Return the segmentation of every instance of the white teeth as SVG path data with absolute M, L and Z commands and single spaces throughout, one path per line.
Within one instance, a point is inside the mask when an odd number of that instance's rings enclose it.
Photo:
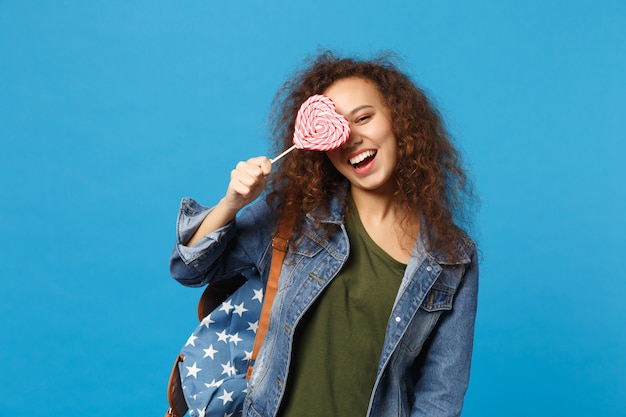
M 354 165 L 358 164 L 364 160 L 376 154 L 376 152 L 372 150 L 371 150 L 361 153 L 354 157 L 349 160 L 350 164 Z

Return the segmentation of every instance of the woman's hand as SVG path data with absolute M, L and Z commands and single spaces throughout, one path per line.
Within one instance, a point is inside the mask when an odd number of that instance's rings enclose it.
M 186 245 L 191 246 L 202 239 L 205 236 L 226 225 L 234 219 L 239 210 L 257 198 L 262 192 L 266 185 L 266 177 L 270 174 L 272 167 L 270 160 L 267 157 L 261 156 L 244 161 L 238 163 L 234 170 L 231 171 L 230 181 L 225 195 L 203 221 L 198 229 Z
M 243 207 L 256 199 L 264 189 L 266 185 L 266 178 L 271 171 L 272 166 L 268 158 L 262 156 L 239 162 L 234 170 L 231 171 L 230 181 L 225 195 L 220 203 L 225 205 L 225 208 L 235 214 Z

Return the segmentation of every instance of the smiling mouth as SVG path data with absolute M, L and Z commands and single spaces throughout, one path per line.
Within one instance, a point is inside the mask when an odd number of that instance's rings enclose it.
M 367 164 L 368 163 L 376 156 L 377 152 L 373 150 L 370 150 L 363 152 L 358 155 L 354 157 L 349 159 L 349 163 L 355 168 L 359 168 L 359 167 Z

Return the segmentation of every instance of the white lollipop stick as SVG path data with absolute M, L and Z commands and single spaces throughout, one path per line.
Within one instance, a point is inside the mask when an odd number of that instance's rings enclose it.
M 269 161 L 272 163 L 272 164 L 280 159 L 296 148 L 296 145 L 294 145 L 292 146 L 283 152 L 279 155 Z

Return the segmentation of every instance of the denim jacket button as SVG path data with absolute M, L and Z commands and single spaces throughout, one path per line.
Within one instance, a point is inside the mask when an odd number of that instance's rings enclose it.
M 427 266 L 426 270 L 430 272 L 431 270 L 432 272 L 432 267 L 431 266 Z
M 395 319 L 395 321 L 399 323 L 401 321 L 401 317 L 397 316 Z

